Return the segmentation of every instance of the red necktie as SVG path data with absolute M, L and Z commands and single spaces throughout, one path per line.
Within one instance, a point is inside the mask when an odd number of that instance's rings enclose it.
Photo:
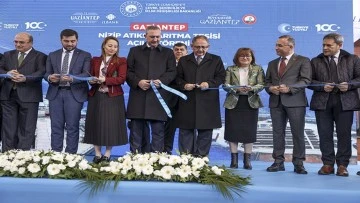
M 286 62 L 285 64 L 286 57 L 282 57 L 281 60 L 279 68 L 279 76 L 282 77 L 285 71 L 286 67 Z

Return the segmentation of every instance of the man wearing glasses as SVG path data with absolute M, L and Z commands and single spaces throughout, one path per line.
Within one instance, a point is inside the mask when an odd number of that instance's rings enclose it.
M 194 53 L 192 53 L 179 59 L 177 68 L 178 72 L 176 82 L 188 99 L 186 101 L 182 100 L 179 101 L 179 109 L 175 118 L 177 126 L 180 128 L 179 135 L 179 151 L 182 153 L 187 153 L 202 157 L 208 155 L 210 150 L 212 139 L 212 133 L 214 128 L 219 128 L 222 126 L 221 121 L 219 95 L 219 91 L 217 88 L 224 83 L 226 74 L 223 63 L 220 57 L 216 55 L 207 52 L 210 45 L 207 36 L 199 35 L 193 38 L 191 46 Z M 209 88 L 216 88 L 214 89 L 207 89 Z
M 164 110 L 157 96 L 151 86 L 151 81 L 165 101 L 169 93 L 160 87 L 160 83 L 167 85 L 176 78 L 176 64 L 174 55 L 172 49 L 160 46 L 161 32 L 160 27 L 154 26 L 147 26 L 145 36 L 146 42 L 142 45 L 131 48 L 128 55 L 127 62 L 128 67 L 127 72 L 127 82 L 130 87 L 129 98 L 127 108 L 127 118 L 131 119 L 130 132 L 130 150 L 134 153 L 145 153 L 150 151 L 155 152 L 163 152 L 164 148 L 164 122 L 167 121 L 167 114 Z M 149 124 L 151 128 L 151 134 L 152 140 L 150 145 L 150 132 Z
M 0 95 L 1 105 L 3 111 L 2 128 L 2 152 L 14 149 L 27 150 L 31 149 L 35 140 L 35 133 L 38 114 L 38 110 L 39 102 L 42 101 L 42 78 L 45 73 L 46 55 L 43 53 L 38 51 L 33 48 L 33 37 L 28 33 L 22 32 L 17 34 L 16 35 L 14 41 L 15 49 L 4 53 L 3 57 L 0 61 L 0 74 L 9 74 L 9 77 L 4 79 Z
M 294 53 L 295 43 L 295 39 L 289 35 L 283 35 L 278 38 L 275 47 L 276 52 L 279 57 L 269 62 L 265 79 L 266 85 L 266 91 L 270 94 L 269 105 L 272 122 L 273 134 L 273 153 L 274 163 L 266 169 L 269 172 L 285 171 L 284 163 L 285 159 L 285 140 L 287 124 L 289 120 L 293 143 L 293 156 L 292 161 L 294 165 L 294 172 L 300 174 L 308 174 L 302 162 L 305 160 L 305 142 L 304 138 L 305 116 L 306 107 L 308 104 L 305 93 L 305 88 L 311 81 L 311 67 L 310 60 L 307 58 Z

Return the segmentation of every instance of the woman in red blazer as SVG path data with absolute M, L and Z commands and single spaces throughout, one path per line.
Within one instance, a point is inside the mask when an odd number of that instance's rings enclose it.
M 121 85 L 125 83 L 126 78 L 127 66 L 126 59 L 118 56 L 119 52 L 119 43 L 116 37 L 109 36 L 105 38 L 101 46 L 102 52 L 101 57 L 93 57 L 91 61 L 91 67 L 90 74 L 95 78 L 89 82 L 91 86 L 89 95 L 85 127 L 85 134 L 84 143 L 94 144 L 95 152 L 94 163 L 106 162 L 110 162 L 111 150 L 113 146 L 124 145 L 128 143 L 125 112 L 124 93 Z M 106 150 L 104 155 L 102 155 L 101 146 L 106 146 Z

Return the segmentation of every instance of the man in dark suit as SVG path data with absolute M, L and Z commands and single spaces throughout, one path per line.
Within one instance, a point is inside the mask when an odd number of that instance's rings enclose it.
M 49 101 L 49 110 L 51 121 L 51 146 L 52 150 L 60 152 L 63 150 L 64 131 L 66 128 L 66 145 L 65 152 L 76 154 L 78 149 L 79 135 L 79 124 L 81 116 L 81 111 L 83 104 L 87 99 L 88 85 L 86 81 L 76 79 L 71 76 L 84 77 L 89 77 L 91 54 L 77 48 L 78 34 L 76 31 L 70 29 L 66 29 L 61 32 L 60 37 L 63 48 L 50 53 L 46 63 L 46 73 L 44 77 L 48 82 L 49 86 L 46 97 Z
M 208 53 L 209 41 L 207 37 L 203 35 L 198 35 L 193 38 L 191 46 L 194 53 L 181 57 L 177 67 L 178 74 L 176 81 L 179 87 L 188 98 L 186 101 L 182 100 L 179 101 L 179 109 L 175 119 L 176 119 L 176 123 L 179 128 L 179 151 L 182 153 L 189 153 L 198 156 L 207 156 L 210 150 L 212 139 L 212 133 L 214 128 L 220 128 L 222 125 L 220 111 L 219 90 L 205 90 L 208 88 L 217 88 L 224 83 L 226 72 L 222 61 L 220 57 L 216 55 Z
M 344 39 L 343 36 L 337 33 L 331 33 L 323 36 L 323 52 L 311 60 L 312 70 L 312 82 L 313 86 L 308 87 L 314 91 L 313 93 L 310 105 L 310 109 L 315 111 L 316 120 L 320 142 L 320 148 L 322 155 L 322 159 L 323 165 L 317 173 L 321 175 L 328 175 L 334 173 L 334 163 L 338 165 L 336 175 L 341 176 L 349 176 L 347 169 L 351 155 L 351 129 L 353 122 L 353 112 L 360 109 L 360 105 L 359 96 L 357 90 L 360 86 L 360 60 L 358 56 L 349 53 L 342 49 Z M 335 156 L 333 135 L 334 137 L 334 122 L 336 127 L 337 145 L 337 151 Z
M 305 159 L 305 142 L 304 137 L 305 117 L 306 107 L 308 104 L 305 92 L 305 88 L 311 81 L 311 69 L 310 60 L 307 58 L 294 53 L 295 43 L 294 38 L 289 35 L 279 36 L 275 48 L 277 54 L 279 57 L 269 62 L 265 79 L 267 88 L 266 89 L 270 96 L 269 101 L 270 112 L 272 120 L 273 136 L 273 153 L 272 155 L 275 160 L 273 164 L 266 170 L 270 172 L 285 171 L 284 163 L 285 159 L 284 155 L 285 151 L 285 132 L 288 120 L 289 120 L 291 132 L 293 140 L 293 156 L 292 161 L 294 165 L 294 172 L 301 174 L 308 174 L 304 167 L 303 162 Z
M 178 109 L 178 96 L 174 94 L 171 94 L 168 101 L 168 105 L 170 109 L 173 116 L 173 118 L 168 117 L 167 123 L 166 121 L 165 124 L 165 128 L 164 147 L 164 152 L 169 153 L 167 154 L 172 154 L 174 140 L 176 129 L 175 119 L 174 118 Z M 181 57 L 187 55 L 187 48 L 186 44 L 179 42 L 173 46 L 173 51 L 175 56 L 176 62 L 176 66 Z M 175 79 L 170 83 L 170 87 L 175 88 L 173 89 L 178 89 Z
M 0 95 L 1 104 L 3 113 L 2 126 L 2 151 L 4 152 L 13 149 L 30 150 L 33 146 L 37 121 L 39 101 L 42 101 L 42 78 L 45 72 L 46 55 L 43 53 L 38 51 L 33 48 L 33 38 L 29 33 L 21 32 L 16 35 L 14 40 L 15 50 L 5 52 L 3 57 L 0 61 L 0 74 L 10 74 L 11 76 L 5 79 L 4 79 Z
M 172 50 L 160 45 L 161 32 L 158 26 L 147 26 L 145 36 L 146 42 L 142 45 L 131 48 L 128 55 L 127 62 L 128 66 L 127 73 L 127 82 L 130 87 L 129 98 L 127 108 L 127 118 L 131 119 L 130 134 L 130 150 L 134 153 L 146 153 L 149 148 L 144 146 L 148 145 L 150 142 L 149 125 L 150 123 L 152 142 L 151 140 L 150 150 L 154 152 L 163 152 L 164 148 L 164 123 L 167 119 L 167 115 L 156 96 L 154 91 L 149 83 L 152 81 L 164 99 L 168 98 L 169 93 L 160 87 L 160 83 L 167 85 L 176 78 L 176 69 L 175 58 Z

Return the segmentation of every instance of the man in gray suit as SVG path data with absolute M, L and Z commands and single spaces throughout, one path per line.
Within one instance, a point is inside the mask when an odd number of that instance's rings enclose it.
M 273 164 L 266 170 L 270 172 L 285 171 L 284 165 L 285 139 L 285 132 L 288 120 L 289 120 L 293 141 L 293 157 L 292 161 L 294 165 L 294 172 L 301 174 L 308 174 L 303 165 L 303 161 L 305 160 L 305 144 L 304 137 L 305 115 L 306 107 L 308 104 L 305 92 L 305 88 L 311 81 L 311 67 L 310 60 L 307 58 L 294 53 L 295 41 L 290 35 L 285 35 L 278 38 L 275 49 L 277 53 L 280 57 L 269 62 L 266 75 L 266 91 L 270 94 L 269 104 L 273 130 L 273 153 L 272 155 L 275 160 Z
M 4 53 L 3 57 L 0 61 L 0 74 L 8 74 L 12 76 L 4 79 L 0 95 L 1 105 L 3 113 L 2 126 L 2 151 L 4 152 L 13 149 L 30 150 L 33 146 L 35 139 L 35 133 L 37 121 L 39 101 L 42 101 L 42 78 L 45 72 L 46 55 L 43 53 L 38 51 L 33 48 L 33 37 L 28 33 L 23 32 L 16 34 L 14 41 L 15 49 Z
M 65 152 L 72 153 L 76 153 L 78 149 L 79 133 L 79 124 L 81 116 L 81 111 L 83 104 L 87 99 L 88 85 L 86 81 L 76 79 L 72 76 L 83 77 L 89 77 L 91 54 L 82 50 L 77 49 L 78 35 L 76 31 L 70 29 L 66 29 L 61 32 L 60 37 L 63 48 L 50 53 L 46 63 L 46 73 L 44 77 L 49 83 L 49 88 L 46 97 L 49 101 L 49 110 L 51 121 L 51 146 L 52 150 L 60 152 L 63 150 L 64 130 L 67 131 Z

